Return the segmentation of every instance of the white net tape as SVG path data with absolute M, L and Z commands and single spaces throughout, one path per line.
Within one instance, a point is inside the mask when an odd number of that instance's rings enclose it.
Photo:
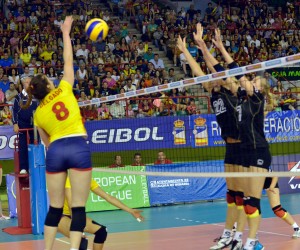
M 286 66 L 292 64 L 300 62 L 300 53 L 295 55 L 289 56 L 271 60 L 255 64 L 253 64 L 233 69 L 227 70 L 220 72 L 198 77 L 192 78 L 187 79 L 156 86 L 141 89 L 120 94 L 112 95 L 81 102 L 77 102 L 80 107 L 94 104 L 99 104 L 112 101 L 121 100 L 125 98 L 131 98 L 143 95 L 166 91 L 177 88 L 193 86 L 194 85 L 217 80 L 238 75 L 241 75 L 273 68 L 278 67 Z

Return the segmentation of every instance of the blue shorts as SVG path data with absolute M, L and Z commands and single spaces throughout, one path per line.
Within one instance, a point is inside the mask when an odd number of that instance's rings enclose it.
M 51 173 L 64 172 L 71 168 L 81 170 L 90 170 L 92 167 L 91 158 L 91 154 L 89 146 L 84 138 L 80 136 L 76 137 L 71 137 L 59 139 L 51 143 L 47 151 L 46 156 L 46 172 Z

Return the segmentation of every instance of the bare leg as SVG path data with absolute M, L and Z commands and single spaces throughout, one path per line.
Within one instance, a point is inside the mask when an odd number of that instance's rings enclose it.
M 65 187 L 66 178 L 67 174 L 66 172 L 60 172 L 62 173 L 50 174 L 46 174 L 47 183 L 50 202 L 50 206 L 57 208 L 62 208 L 64 203 Z M 53 246 L 55 238 L 57 231 L 57 227 L 53 227 L 47 226 L 45 224 L 44 229 L 45 249 L 47 250 L 51 250 Z

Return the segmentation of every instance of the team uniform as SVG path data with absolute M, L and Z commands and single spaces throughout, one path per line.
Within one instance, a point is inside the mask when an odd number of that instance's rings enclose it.
M 87 135 L 82 119 L 76 98 L 73 94 L 71 85 L 63 79 L 57 88 L 52 90 L 40 103 L 34 115 L 34 122 L 35 126 L 44 129 L 49 136 L 50 145 L 47 152 L 46 161 L 46 169 L 47 173 L 54 173 L 63 172 L 70 168 L 89 170 L 91 169 L 91 155 L 89 147 L 84 137 Z
M 33 114 L 36 109 L 37 109 L 38 105 L 37 101 L 33 100 L 31 104 L 28 109 L 22 109 L 21 106 L 26 104 L 28 96 L 25 90 L 24 90 L 19 94 L 17 95 L 14 101 L 13 110 L 13 124 L 17 124 L 19 127 L 19 129 L 32 129 L 33 127 Z M 20 169 L 24 169 L 28 171 L 29 166 L 28 159 L 28 147 L 27 142 L 33 143 L 34 137 L 33 129 L 28 131 L 29 137 L 28 139 L 26 131 L 19 132 L 19 157 Z
M 254 89 L 252 96 L 248 96 L 248 100 L 244 102 L 238 107 L 239 117 L 239 129 L 240 129 L 242 144 L 241 142 L 242 163 L 241 165 L 245 167 L 254 166 L 262 168 L 269 169 L 271 162 L 271 155 L 269 150 L 269 146 L 264 134 L 264 96 L 258 90 Z
M 216 119 L 221 129 L 221 136 L 226 143 L 226 151 L 224 160 L 225 164 L 233 164 L 240 165 L 241 161 L 239 156 L 240 146 L 240 136 L 238 126 L 238 119 L 237 115 L 236 108 L 240 103 L 242 96 L 239 92 L 242 92 L 241 88 L 239 88 L 237 96 L 233 95 L 231 91 L 221 86 L 220 91 L 216 91 L 212 90 L 211 98 L 210 99 L 212 107 L 216 116 Z M 231 144 L 230 141 L 234 141 Z

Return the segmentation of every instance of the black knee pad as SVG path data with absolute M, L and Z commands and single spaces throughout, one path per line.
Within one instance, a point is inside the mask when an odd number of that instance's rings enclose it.
M 70 231 L 74 231 L 83 232 L 84 229 L 86 225 L 86 218 L 85 207 L 73 207 L 72 210 L 72 220 L 70 228 Z
M 101 226 L 101 228 L 97 231 L 95 232 L 94 243 L 98 244 L 102 244 L 106 241 L 107 235 L 107 231 L 105 226 Z
M 81 240 L 79 248 L 79 250 L 87 250 L 88 246 L 88 240 L 87 239 L 82 237 Z
M 244 197 L 244 209 L 247 216 L 251 218 L 254 218 L 260 215 L 261 214 L 260 199 L 253 197 Z
M 55 208 L 51 206 L 50 205 L 45 221 L 45 226 L 53 227 L 57 227 L 59 223 L 62 216 L 63 210 L 63 208 Z
M 228 206 L 234 206 L 235 204 L 235 200 L 236 192 L 232 190 L 229 190 L 228 188 L 226 195 L 226 199 Z

